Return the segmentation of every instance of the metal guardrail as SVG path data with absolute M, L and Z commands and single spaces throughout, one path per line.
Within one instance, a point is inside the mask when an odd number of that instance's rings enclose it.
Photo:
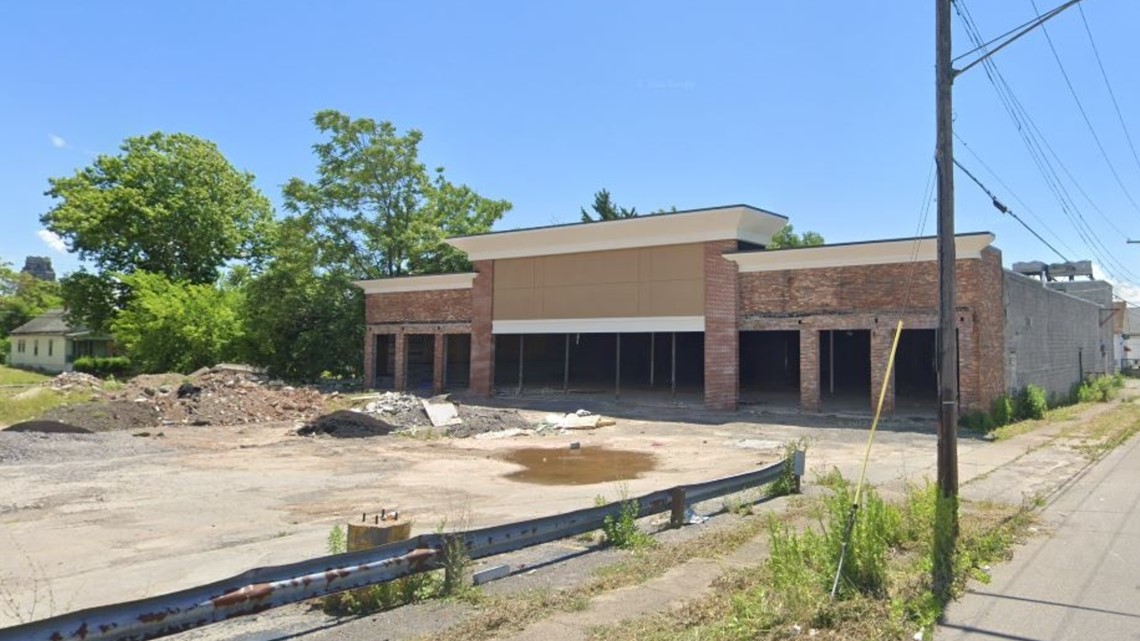
M 688 505 L 777 481 L 790 465 L 797 485 L 804 472 L 804 453 L 798 450 L 793 457 L 757 471 L 650 493 L 623 501 L 530 520 L 450 534 L 428 534 L 366 550 L 321 557 L 285 565 L 259 568 L 210 584 L 145 599 L 81 610 L 0 630 L 0 641 L 137 641 L 158 638 L 208 624 L 330 594 L 371 585 L 442 567 L 445 552 L 450 541 L 460 541 L 470 559 L 484 558 L 600 529 L 607 517 L 619 518 L 624 502 L 637 502 L 639 518 L 672 510 L 672 524 L 680 525 Z

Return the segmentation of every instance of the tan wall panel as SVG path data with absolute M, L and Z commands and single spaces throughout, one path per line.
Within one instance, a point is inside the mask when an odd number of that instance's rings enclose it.
M 536 259 L 530 258 L 521 258 L 509 260 L 496 261 L 494 281 L 495 289 L 533 288 L 535 284 L 535 267 Z
M 494 318 L 527 319 L 541 318 L 541 300 L 533 294 L 537 291 L 533 288 L 523 289 L 500 290 L 496 288 L 494 295 L 493 308 Z
M 542 314 L 531 318 L 576 318 L 627 317 L 638 316 L 637 283 L 615 283 L 617 284 L 581 285 L 541 289 L 542 303 Z
M 494 318 L 498 320 L 530 320 L 548 318 L 587 318 L 661 316 L 700 316 L 704 314 L 704 257 L 702 244 L 594 252 L 495 261 L 494 300 Z

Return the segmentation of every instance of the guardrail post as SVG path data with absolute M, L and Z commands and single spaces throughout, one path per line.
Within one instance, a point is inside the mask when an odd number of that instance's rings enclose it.
M 792 466 L 793 478 L 793 484 L 792 493 L 799 494 L 801 491 L 801 480 L 806 470 L 806 454 L 804 450 L 796 450 L 793 454 Z
M 671 514 L 670 523 L 671 527 L 680 527 L 684 525 L 686 508 L 686 495 L 684 487 L 675 487 L 670 491 L 671 497 Z

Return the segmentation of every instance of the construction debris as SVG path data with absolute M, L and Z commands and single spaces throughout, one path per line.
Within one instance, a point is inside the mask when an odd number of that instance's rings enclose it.
M 324 434 L 340 438 L 357 438 L 391 434 L 396 428 L 392 425 L 379 419 L 360 412 L 349 410 L 340 410 L 319 417 L 300 428 L 297 433 L 303 436 L 318 434 Z
M 97 377 L 83 372 L 63 372 L 43 383 L 42 385 L 59 391 L 80 390 L 97 390 L 102 387 L 103 381 Z
M 540 429 L 551 428 L 567 430 L 595 429 L 599 427 L 611 426 L 617 423 L 611 419 L 606 419 L 583 409 L 580 409 L 573 413 L 564 414 L 548 414 L 540 425 Z
M 424 410 L 434 427 L 448 427 L 460 424 L 464 421 L 459 417 L 457 408 L 455 404 L 448 401 L 444 398 L 422 399 L 421 402 Z

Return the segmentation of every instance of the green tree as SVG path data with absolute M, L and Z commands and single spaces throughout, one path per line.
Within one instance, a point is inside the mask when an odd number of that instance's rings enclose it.
M 603 189 L 595 193 L 593 202 L 591 206 L 592 214 L 584 208 L 580 209 L 582 222 L 586 223 L 629 218 L 637 216 L 636 208 L 628 209 L 621 207 L 614 203 L 608 190 Z
M 243 321 L 247 356 L 253 362 L 266 367 L 272 375 L 289 380 L 312 381 L 326 372 L 334 375 L 357 376 L 363 359 L 363 295 L 342 268 L 318 269 L 320 254 L 316 243 L 311 240 L 313 232 L 310 220 L 294 216 L 281 224 L 277 249 L 264 272 L 258 275 L 247 285 Z
M 794 230 L 792 225 L 788 224 L 772 237 L 771 241 L 767 246 L 768 249 L 775 249 L 805 247 L 819 246 L 825 244 L 824 238 L 818 233 L 811 231 L 804 232 L 803 234 L 797 234 Z
M 326 140 L 313 146 L 318 161 L 317 180 L 311 183 L 295 177 L 284 186 L 285 209 L 308 220 L 320 252 L 319 262 L 322 267 L 339 267 L 358 279 L 455 271 L 470 268 L 463 254 L 443 242 L 446 237 L 487 232 L 511 207 L 508 201 L 483 198 L 465 185 L 455 185 L 446 180 L 441 167 L 429 172 L 419 159 L 418 148 L 423 133 L 413 129 L 401 136 L 391 122 L 363 118 L 355 119 L 336 111 L 328 110 L 316 113 L 313 121 Z
M 125 139 L 118 156 L 101 155 L 89 166 L 68 177 L 51 179 L 47 195 L 60 201 L 40 219 L 47 229 L 59 235 L 82 259 L 93 261 L 102 273 L 128 273 L 145 271 L 164 275 L 173 280 L 199 284 L 216 282 L 222 267 L 231 261 L 259 257 L 272 226 L 273 212 L 270 203 L 253 185 L 254 175 L 234 169 L 213 143 L 185 134 L 156 134 Z
M 116 155 L 99 155 L 92 164 L 67 177 L 51 179 L 47 195 L 59 201 L 40 218 L 45 227 L 59 235 L 82 259 L 94 262 L 95 272 L 80 271 L 64 280 L 63 296 L 70 315 L 93 329 L 105 330 L 132 294 L 118 275 L 146 272 L 163 275 L 171 281 L 198 284 L 213 284 L 226 265 L 239 260 L 257 261 L 272 241 L 273 211 L 269 201 L 254 187 L 252 174 L 235 170 L 213 143 L 185 134 L 156 133 L 147 136 L 127 138 Z
M 8 336 L 12 330 L 50 309 L 62 306 L 59 283 L 41 280 L 30 275 L 13 270 L 9 263 L 0 263 L 0 338 Z
M 110 327 L 117 341 L 136 368 L 145 372 L 190 372 L 201 367 L 233 360 L 241 356 L 240 349 L 243 327 L 240 316 L 243 305 L 242 292 L 236 283 L 200 284 L 173 281 L 161 274 L 139 271 L 122 278 L 133 293 L 131 299 L 116 316 Z

